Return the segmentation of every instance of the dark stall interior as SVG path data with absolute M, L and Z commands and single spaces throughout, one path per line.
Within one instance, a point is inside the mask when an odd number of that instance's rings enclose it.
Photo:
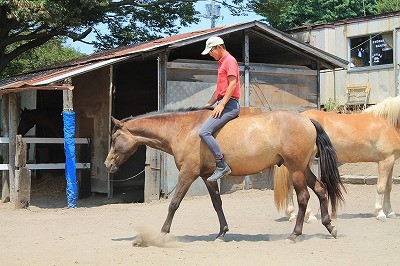
M 112 110 L 112 114 L 115 118 L 119 119 L 142 114 L 158 110 L 157 63 L 157 58 L 149 58 L 151 59 L 133 61 L 118 65 L 114 69 L 114 80 L 115 88 L 113 96 Z M 144 202 L 144 187 L 145 173 L 143 172 L 146 158 L 146 147 L 142 145 L 132 157 L 120 167 L 119 171 L 111 176 L 114 197 L 121 198 L 125 202 Z M 137 177 L 131 178 L 140 173 Z

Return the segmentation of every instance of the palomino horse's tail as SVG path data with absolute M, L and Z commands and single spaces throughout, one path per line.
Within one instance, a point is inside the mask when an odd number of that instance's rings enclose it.
M 311 121 L 314 125 L 317 131 L 317 137 L 316 142 L 320 159 L 321 173 L 321 180 L 325 185 L 329 200 L 330 198 L 332 209 L 332 216 L 335 216 L 338 203 L 344 201 L 342 190 L 346 191 L 340 178 L 339 172 L 337 166 L 337 157 L 333 146 L 328 136 L 325 131 L 319 123 L 311 119 Z M 284 165 L 279 167 L 275 166 L 274 171 L 274 199 L 276 207 L 279 210 L 287 207 L 287 203 L 290 183 L 291 182 L 288 170 Z
M 282 209 L 286 209 L 288 202 L 287 202 L 289 190 L 290 183 L 288 182 L 292 182 L 290 179 L 289 172 L 286 167 L 282 165 L 279 167 L 275 165 L 274 168 L 274 175 L 273 173 L 274 179 L 274 199 L 275 205 L 278 211 Z
M 338 164 L 336 152 L 327 134 L 321 125 L 315 120 L 311 119 L 311 121 L 314 125 L 317 131 L 317 135 L 316 142 L 320 159 L 321 179 L 327 191 L 328 198 L 331 202 L 332 212 L 332 216 L 336 216 L 336 208 L 339 202 L 344 202 L 342 191 L 346 191 L 344 186 L 341 180 L 338 168 Z

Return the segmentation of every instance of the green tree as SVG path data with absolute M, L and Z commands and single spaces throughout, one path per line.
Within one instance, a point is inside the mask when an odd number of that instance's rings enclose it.
M 103 34 L 96 31 L 97 39 L 96 46 L 100 49 L 109 48 L 121 45 L 131 44 L 155 38 L 164 35 L 170 35 L 176 33 L 181 26 L 185 26 L 198 21 L 193 4 L 194 0 L 99 0 L 65 0 L 61 1 L 47 0 L 0 0 L 0 74 L 9 63 L 25 52 L 42 45 L 57 36 L 71 38 L 75 41 L 82 41 L 97 26 L 103 24 L 108 26 L 109 33 Z
M 21 73 L 47 66 L 56 64 L 60 62 L 82 57 L 84 54 L 70 47 L 65 47 L 63 38 L 56 37 L 43 45 L 32 49 L 27 51 L 16 58 L 9 63 L 9 64 L 0 75 L 0 79 L 4 79 L 11 76 Z
M 393 11 L 399 11 L 400 9 L 400 0 L 377 0 L 376 5 L 377 9 L 377 13 L 383 13 Z
M 282 30 L 293 28 L 306 25 L 326 23 L 332 23 L 339 20 L 374 14 L 376 13 L 376 7 L 375 0 L 365 0 L 361 1 L 357 0 L 249 0 L 249 6 L 251 10 L 260 15 L 265 17 L 266 19 L 272 26 Z

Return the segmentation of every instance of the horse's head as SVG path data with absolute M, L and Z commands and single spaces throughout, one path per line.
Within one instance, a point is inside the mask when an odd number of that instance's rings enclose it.
M 30 110 L 25 107 L 24 109 L 21 109 L 20 117 L 20 121 L 18 126 L 17 133 L 23 136 L 36 124 L 36 122 L 34 118 L 34 114 L 32 113 L 36 110 Z
M 114 173 L 118 170 L 119 166 L 125 162 L 131 155 L 135 153 L 139 145 L 136 139 L 127 128 L 125 125 L 126 122 L 120 121 L 112 117 L 111 117 L 114 124 L 115 124 L 111 137 L 111 145 L 110 150 L 106 159 L 104 163 L 106 167 L 108 172 Z

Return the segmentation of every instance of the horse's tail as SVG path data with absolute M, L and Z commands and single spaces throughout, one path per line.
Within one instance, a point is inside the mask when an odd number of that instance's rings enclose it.
M 342 190 L 346 192 L 345 188 L 340 178 L 338 167 L 337 157 L 336 152 L 327 134 L 321 125 L 315 120 L 311 119 L 311 121 L 314 125 L 316 129 L 317 133 L 316 143 L 320 160 L 321 179 L 326 188 L 328 197 L 327 199 L 331 201 L 332 213 L 333 218 L 336 214 L 336 208 L 339 203 L 344 202 L 344 198 L 342 192 Z
M 275 205 L 278 211 L 284 208 L 285 210 L 287 207 L 287 198 L 289 187 L 289 182 L 291 182 L 291 180 L 289 180 L 289 172 L 286 167 L 282 165 L 279 167 L 275 165 L 274 168 L 274 175 L 273 173 L 274 179 L 274 199 Z

